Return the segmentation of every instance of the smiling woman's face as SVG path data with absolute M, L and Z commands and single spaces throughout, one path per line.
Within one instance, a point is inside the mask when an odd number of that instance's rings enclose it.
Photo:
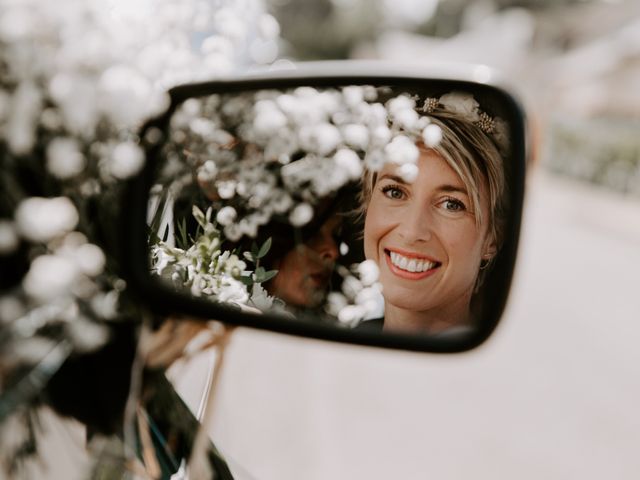
M 468 319 L 470 302 L 483 255 L 495 253 L 495 248 L 487 233 L 486 225 L 477 225 L 468 191 L 461 179 L 439 154 L 432 150 L 422 150 L 418 161 L 419 173 L 414 182 L 407 183 L 397 174 L 395 165 L 387 164 L 378 174 L 367 209 L 364 232 L 364 246 L 366 258 L 376 261 L 380 268 L 380 280 L 385 300 L 385 328 L 399 318 L 417 326 L 422 321 L 437 323 L 457 323 Z M 484 184 L 480 193 L 480 205 L 474 207 L 483 209 L 481 218 L 488 218 L 488 201 Z

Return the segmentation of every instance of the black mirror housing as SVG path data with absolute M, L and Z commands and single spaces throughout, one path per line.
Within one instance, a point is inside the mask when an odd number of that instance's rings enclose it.
M 139 135 L 147 155 L 145 169 L 127 185 L 125 203 L 128 207 L 121 217 L 121 260 L 127 282 L 143 302 L 159 315 L 178 314 L 288 334 L 354 344 L 437 353 L 451 353 L 469 350 L 479 345 L 489 337 L 499 322 L 506 305 L 516 259 L 524 195 L 527 152 L 525 115 L 519 102 L 507 89 L 487 80 L 490 76 L 486 67 L 482 67 L 481 81 L 477 81 L 477 68 L 447 70 L 440 68 L 428 72 L 405 70 L 386 64 L 360 64 L 356 62 L 322 62 L 290 71 L 272 72 L 240 78 L 179 86 L 170 91 L 171 105 L 164 114 L 146 124 Z M 309 320 L 310 315 L 299 309 L 291 310 L 286 314 L 270 310 L 261 312 L 192 295 L 186 290 L 180 291 L 151 273 L 149 248 L 150 244 L 149 206 L 151 193 L 158 184 L 159 172 L 167 162 L 167 145 L 175 141 L 172 119 L 189 100 L 215 98 L 216 104 L 228 102 L 230 98 L 252 95 L 257 101 L 275 91 L 289 93 L 305 86 L 320 92 L 340 92 L 345 86 L 366 86 L 376 88 L 379 96 L 376 102 L 383 106 L 387 89 L 395 96 L 399 91 L 404 98 L 441 98 L 449 92 L 462 92 L 481 106 L 482 112 L 491 112 L 490 121 L 498 118 L 508 126 L 508 150 L 503 155 L 505 180 L 508 192 L 508 213 L 504 221 L 500 251 L 478 289 L 482 291 L 482 307 L 471 328 L 455 334 L 416 334 L 412 332 L 361 328 L 345 328 L 326 321 Z M 429 264 L 399 267 L 397 254 L 394 258 L 395 265 L 380 263 L 380 267 L 400 274 L 399 283 L 423 276 L 419 270 L 428 267 L 434 270 L 448 265 L 446 256 L 439 257 Z M 225 200 L 213 195 L 214 215 Z M 233 149 L 241 141 L 240 134 L 233 130 Z M 455 208 L 447 203 L 448 214 Z M 287 160 L 291 166 L 298 158 Z M 493 133 L 493 126 L 489 125 L 486 130 Z M 179 149 L 187 150 L 182 142 Z

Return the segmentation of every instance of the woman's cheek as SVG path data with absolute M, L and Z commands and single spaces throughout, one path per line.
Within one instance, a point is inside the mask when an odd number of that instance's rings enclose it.
M 364 234 L 364 252 L 366 258 L 379 262 L 376 254 L 377 250 L 376 246 L 378 240 L 377 236 L 379 212 L 377 207 L 372 200 L 369 206 L 365 219 Z

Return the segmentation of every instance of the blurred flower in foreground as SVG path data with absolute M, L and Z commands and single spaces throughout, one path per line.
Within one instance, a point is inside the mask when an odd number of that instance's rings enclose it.
M 10 392 L 18 401 L 0 404 L 3 418 L 9 418 L 13 408 L 19 414 L 38 401 L 39 388 L 11 390 L 7 381 L 18 367 L 27 373 L 61 344 L 57 359 L 61 362 L 69 355 L 98 348 L 109 338 L 110 328 L 121 320 L 139 318 L 123 282 L 110 267 L 100 246 L 113 232 L 96 221 L 110 222 L 117 215 L 120 181 L 138 173 L 145 163 L 137 132 L 145 121 L 168 107 L 167 89 L 181 82 L 210 79 L 243 70 L 255 63 L 251 51 L 268 63 L 277 53 L 278 23 L 264 11 L 261 0 L 204 2 L 193 0 L 164 0 L 127 2 L 120 0 L 0 0 L 0 169 L 0 256 L 10 256 L 10 271 L 3 270 L 2 279 L 11 289 L 0 296 L 0 315 L 3 326 L 0 355 L 0 383 L 3 387 L 3 401 Z M 4 449 L 5 429 L 0 437 L 3 447 L 0 477 L 13 477 L 18 461 L 33 450 L 19 442 Z M 260 48 L 249 48 L 254 41 Z

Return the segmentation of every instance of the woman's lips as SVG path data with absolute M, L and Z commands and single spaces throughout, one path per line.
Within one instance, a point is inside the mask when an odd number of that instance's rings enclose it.
M 414 280 L 419 280 L 425 278 L 434 274 L 441 265 L 441 263 L 429 257 L 422 256 L 403 251 L 384 249 L 385 257 L 389 270 L 395 275 L 405 279 Z

